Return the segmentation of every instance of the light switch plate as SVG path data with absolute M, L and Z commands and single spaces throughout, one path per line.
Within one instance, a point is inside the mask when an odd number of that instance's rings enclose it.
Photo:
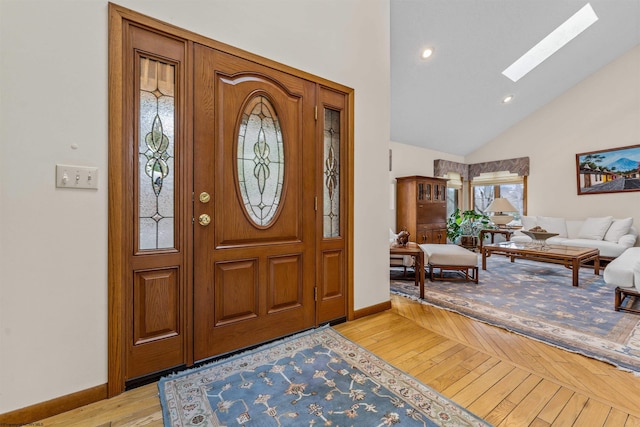
M 98 168 L 94 167 L 73 165 L 64 165 L 58 164 L 56 167 L 56 187 L 61 188 L 88 189 L 98 189 Z

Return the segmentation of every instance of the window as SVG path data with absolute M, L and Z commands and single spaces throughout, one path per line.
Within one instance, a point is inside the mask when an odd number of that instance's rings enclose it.
M 139 108 L 138 127 L 139 131 L 138 180 L 138 217 L 139 224 L 138 243 L 140 250 L 175 248 L 175 211 L 175 160 L 174 133 L 176 109 L 176 65 L 140 56 L 139 72 Z
M 457 210 L 460 206 L 461 199 L 460 194 L 462 187 L 462 179 L 460 174 L 453 172 L 449 172 L 443 177 L 448 179 L 447 184 L 446 195 L 447 209 L 446 213 L 448 217 Z
M 479 176 L 474 178 L 472 182 L 472 198 L 473 208 L 479 212 L 486 213 L 486 209 L 493 200 L 498 197 L 506 198 L 519 211 L 513 214 L 515 220 L 518 224 L 522 215 L 526 215 L 526 181 L 525 177 L 520 176 L 506 172 L 498 172 L 496 173 L 484 173 Z
M 324 194 L 323 198 L 324 202 L 323 213 L 324 220 L 323 233 L 324 238 L 340 237 L 340 165 L 341 161 L 340 156 L 340 131 L 341 127 L 340 116 L 340 111 L 327 108 L 325 108 L 324 133 L 324 169 L 325 183 L 323 187 Z
M 256 95 L 247 104 L 243 113 L 237 145 L 237 171 L 244 207 L 250 219 L 258 227 L 268 227 L 275 217 L 280 205 L 284 180 L 284 144 L 278 116 L 273 105 L 266 96 Z
M 460 190 L 459 189 L 447 187 L 447 217 L 451 216 L 459 206 L 459 198 L 460 200 L 459 194 Z
M 499 186 L 489 185 L 473 185 L 473 205 L 474 209 L 480 212 L 485 213 L 486 209 L 495 197 L 496 191 L 496 187 L 498 187 L 498 193 L 499 191 Z

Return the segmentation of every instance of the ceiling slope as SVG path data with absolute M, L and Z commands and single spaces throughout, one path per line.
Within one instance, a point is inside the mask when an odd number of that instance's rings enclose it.
M 559 0 L 391 0 L 391 140 L 464 156 L 471 153 L 630 49 L 640 43 L 640 0 L 590 0 L 599 20 L 516 83 L 502 75 L 502 71 L 587 3 L 587 1 Z M 435 47 L 435 53 L 427 60 L 420 59 L 420 52 L 427 46 Z M 515 96 L 511 103 L 503 105 L 502 100 L 508 94 Z

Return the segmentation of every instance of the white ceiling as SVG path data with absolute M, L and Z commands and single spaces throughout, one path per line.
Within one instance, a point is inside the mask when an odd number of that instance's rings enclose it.
M 597 22 L 516 83 L 501 74 L 503 70 L 588 2 L 584 0 L 391 0 L 391 140 L 459 155 L 469 154 L 619 56 L 640 43 L 640 0 L 590 0 L 591 5 L 599 18 Z M 429 46 L 435 47 L 435 54 L 428 60 L 419 59 L 422 49 Z M 511 104 L 503 104 L 502 100 L 508 93 L 515 96 Z

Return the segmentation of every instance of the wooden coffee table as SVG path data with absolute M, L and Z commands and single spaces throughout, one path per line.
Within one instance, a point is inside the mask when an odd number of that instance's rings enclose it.
M 588 262 L 593 261 L 594 267 L 594 274 L 599 275 L 599 250 L 585 247 L 573 247 L 554 245 L 542 245 L 535 243 L 504 242 L 496 244 L 488 244 L 483 246 L 482 253 L 482 269 L 486 271 L 486 259 L 493 254 L 509 256 L 512 263 L 516 259 L 523 259 L 556 264 L 560 264 L 572 270 L 572 283 L 574 287 L 578 287 L 578 275 L 580 266 Z
M 420 247 L 420 246 L 413 242 L 409 242 L 406 247 L 390 247 L 390 254 L 397 255 L 412 255 L 415 261 L 414 265 L 415 273 L 415 285 L 420 287 L 420 298 L 424 300 L 424 280 L 425 276 L 424 257 L 424 253 Z

